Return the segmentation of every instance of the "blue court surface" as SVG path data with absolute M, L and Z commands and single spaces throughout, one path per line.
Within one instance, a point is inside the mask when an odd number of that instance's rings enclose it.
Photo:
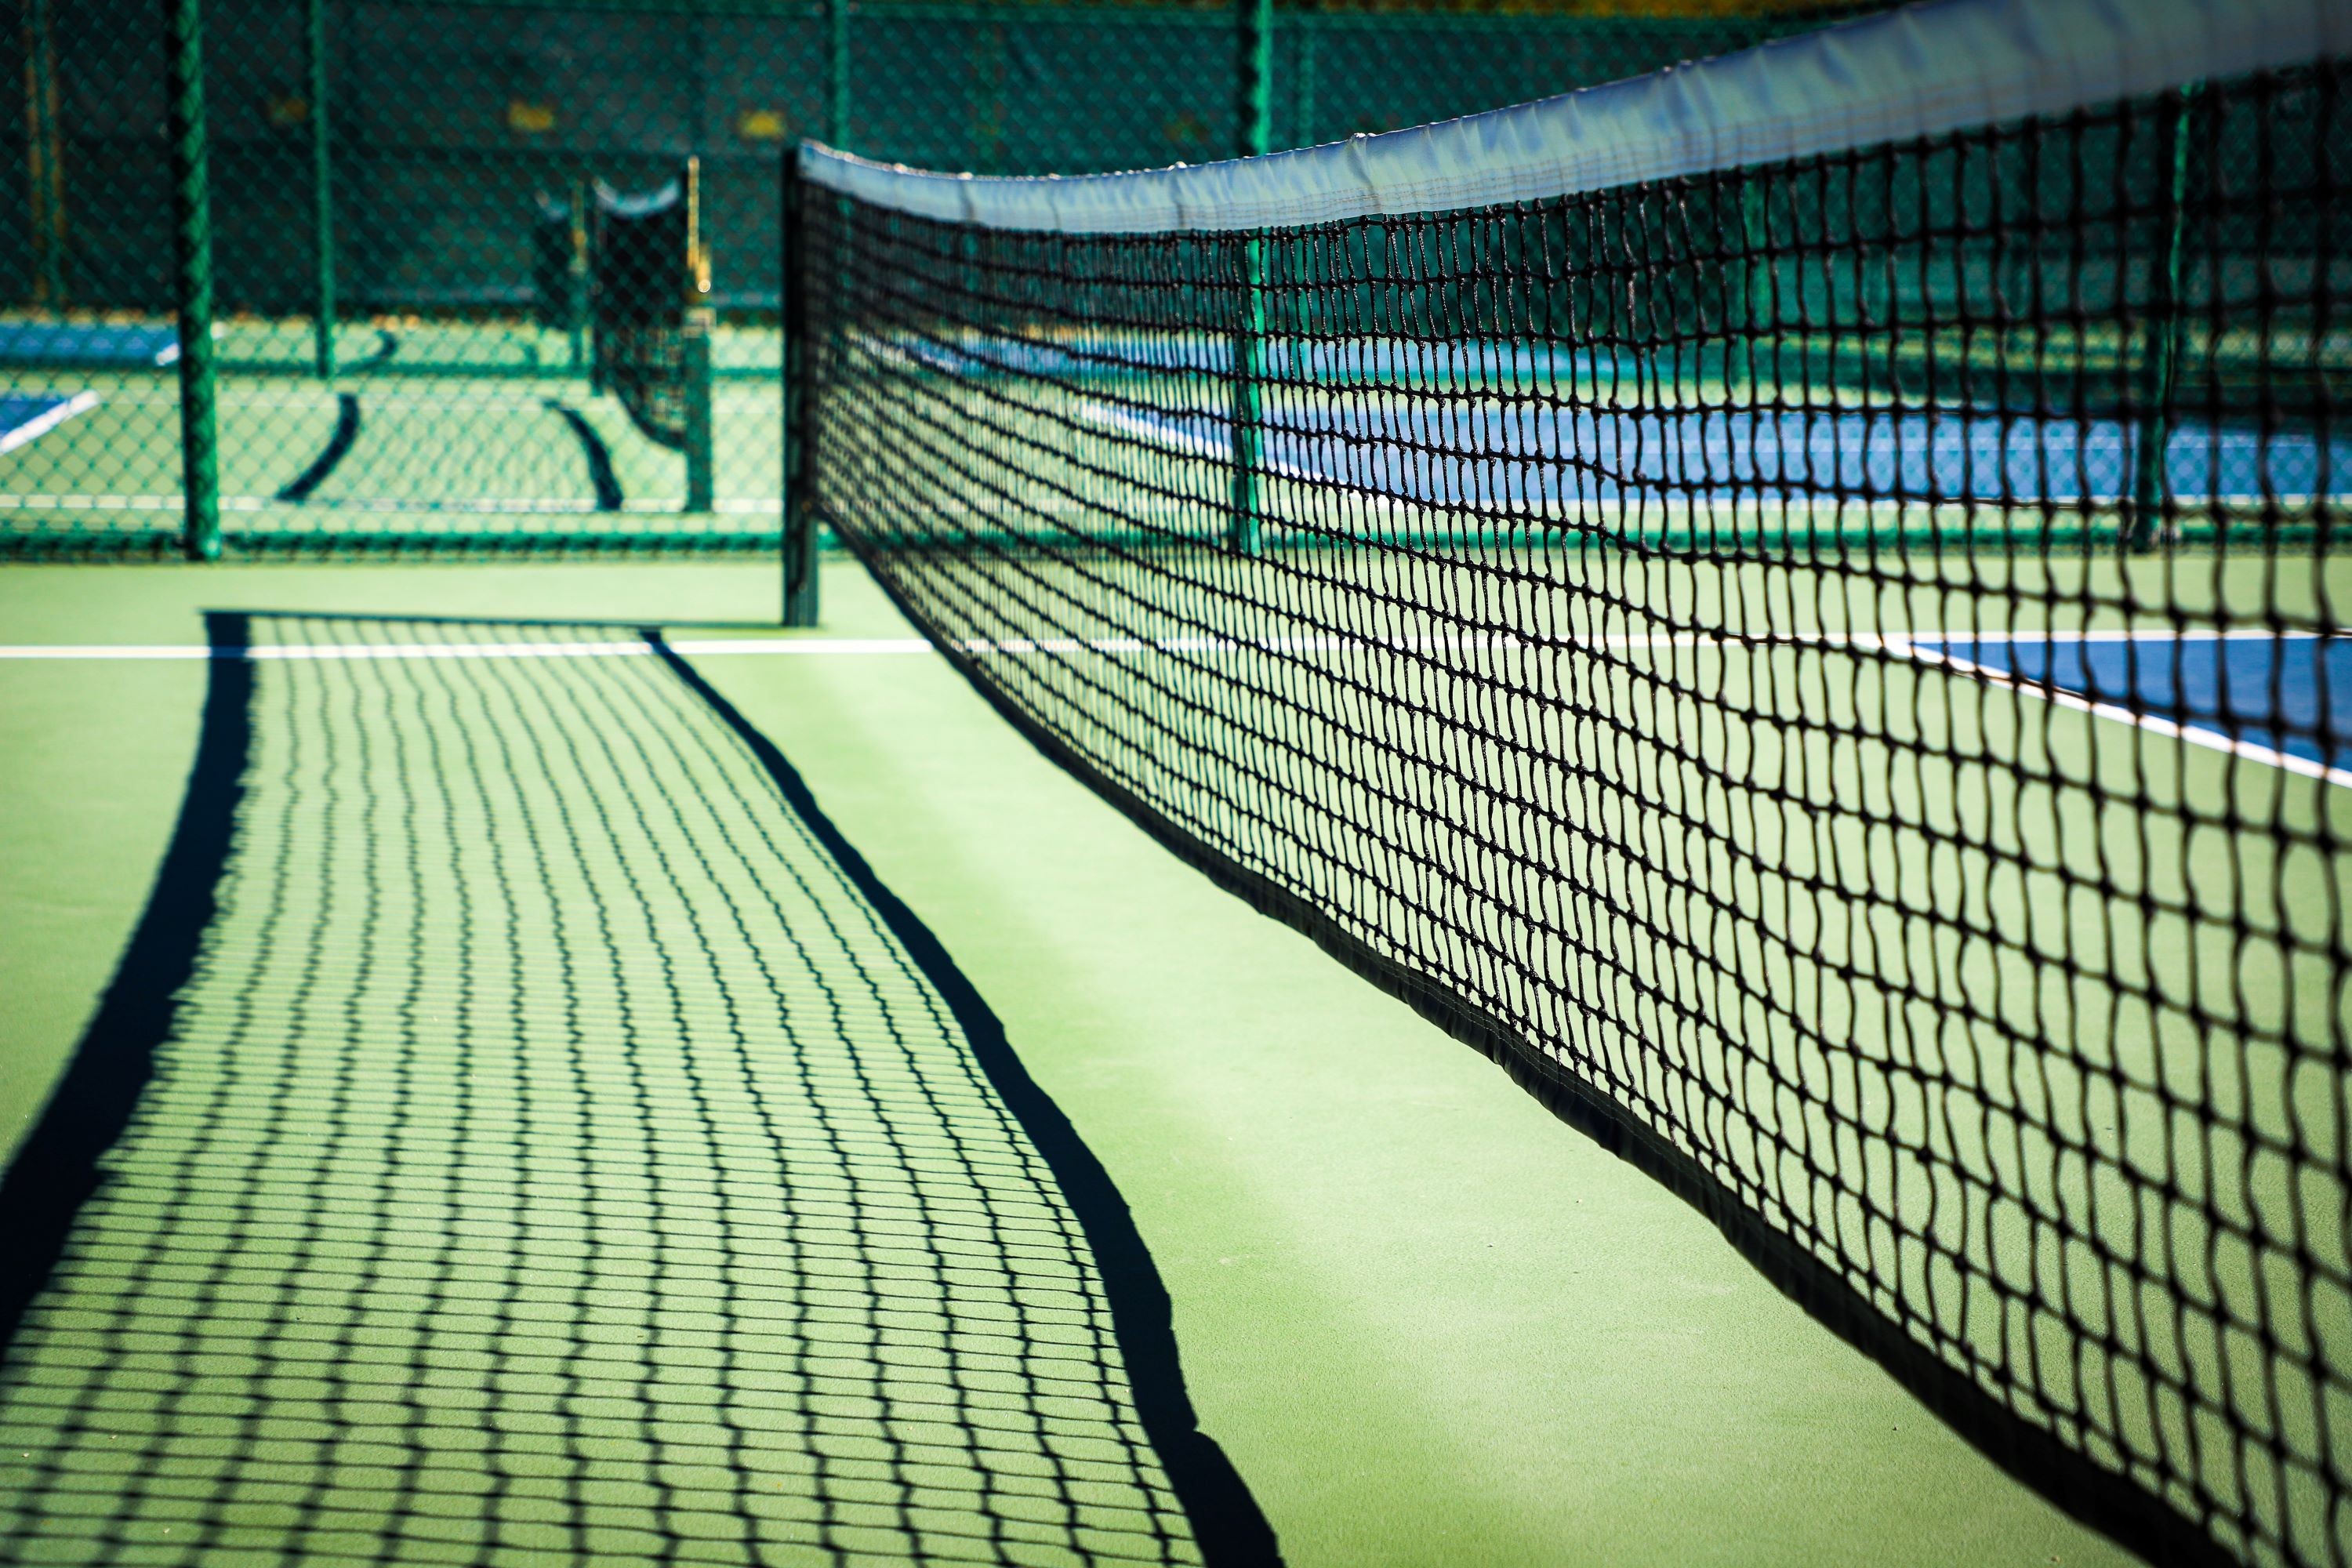
M 1901 640 L 1923 655 L 1953 659 L 1997 675 L 2025 680 L 2116 710 L 2112 716 L 2156 719 L 2181 726 L 2192 741 L 2242 752 L 2254 749 L 2335 770 L 2352 769 L 2352 635 L 2170 633 L 2021 633 L 1914 636 Z
M 0 363 L 104 368 L 153 368 L 175 363 L 179 351 L 175 326 L 169 324 L 0 321 Z
M 1266 471 L 1424 504 L 1545 508 L 1670 496 L 1708 502 L 1811 503 L 1839 496 L 1904 503 L 2113 504 L 2134 497 L 2141 482 L 2141 444 L 2158 437 L 2137 421 L 1947 407 L 1776 406 L 1755 398 L 1726 407 L 1678 406 L 1682 386 L 1658 386 L 1586 354 L 1505 343 L 1411 344 L 1380 340 L 1323 343 L 1267 342 L 1262 365 L 1281 378 L 1260 392 L 1258 460 Z M 2181 502 L 2352 496 L 2352 434 L 2181 422 L 2163 433 L 2162 475 L 2168 496 Z M 1112 373 L 1222 374 L 1233 363 L 1230 342 L 1202 334 L 1156 358 L 1115 337 L 1065 342 L 976 336 L 949 343 L 909 337 L 868 342 L 868 352 L 961 377 L 1037 376 L 1075 383 Z M 1082 407 L 1088 421 L 1175 451 L 1216 458 L 1231 452 L 1230 409 L 1105 396 Z M 1507 388 L 1550 387 L 1549 397 Z
M 1662 499 L 1805 504 L 1837 498 L 1920 503 L 2111 504 L 2136 493 L 2141 432 L 2125 422 L 1946 410 L 1769 409 L 1614 410 L 1480 400 L 1440 403 L 1385 394 L 1327 401 L 1293 395 L 1260 408 L 1259 461 L 1270 472 L 1426 504 L 1541 508 Z M 2352 495 L 2352 436 L 2181 424 L 2169 432 L 2162 461 L 2168 493 L 2178 501 Z M 1086 406 L 1088 420 L 1174 450 L 1210 456 L 1230 452 L 1230 421 L 1223 412 L 1167 413 L 1104 403 Z
M 9 452 L 32 441 L 77 415 L 97 405 L 99 398 L 89 391 L 73 395 L 31 394 L 0 392 L 0 453 Z

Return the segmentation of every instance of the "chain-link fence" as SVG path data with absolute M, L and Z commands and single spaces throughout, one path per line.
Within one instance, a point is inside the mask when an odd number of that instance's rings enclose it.
M 1244 82 L 1262 68 L 1266 142 L 1296 145 L 1481 110 L 1730 49 L 1825 19 L 1818 4 L 1727 15 L 1517 15 L 1341 10 L 805 3 L 441 5 L 399 0 L 179 0 L 200 53 L 175 47 L 152 0 L 24 0 L 23 68 L 0 86 L 0 551 L 165 552 L 189 542 L 241 552 L 380 548 L 770 548 L 780 532 L 779 161 L 794 138 L 819 134 L 889 161 L 990 172 L 1086 171 L 1224 157 L 1250 142 Z M 707 354 L 701 453 L 632 416 L 601 365 L 592 228 L 604 201 L 650 200 L 692 160 L 698 168 L 699 253 L 678 263 L 681 374 Z

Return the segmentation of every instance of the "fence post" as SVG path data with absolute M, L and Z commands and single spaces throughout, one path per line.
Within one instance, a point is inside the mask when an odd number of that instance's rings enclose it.
M 712 510 L 714 495 L 712 424 L 712 364 L 711 343 L 714 312 L 706 306 L 688 310 L 684 325 L 685 429 L 686 495 L 684 510 L 705 514 Z
M 824 0 L 824 58 L 823 105 L 824 139 L 831 146 L 848 150 L 851 97 L 849 0 Z
M 316 254 L 316 301 L 315 352 L 317 374 L 321 380 L 332 380 L 336 374 L 335 337 L 337 323 L 330 92 L 326 0 L 307 0 L 306 30 L 310 76 L 309 90 L 314 198 L 314 244 Z
M 1231 353 L 1233 388 L 1231 403 L 1232 472 L 1227 544 L 1238 553 L 1255 553 L 1259 546 L 1260 524 L 1256 474 L 1259 464 L 1259 415 L 1257 387 L 1264 322 L 1263 284 L 1265 258 L 1260 238 L 1242 240 L 1237 281 L 1240 296 Z M 1261 155 L 1271 149 L 1273 0 L 1236 0 L 1238 113 L 1242 155 Z
M 716 314 L 711 303 L 710 252 L 703 236 L 701 217 L 702 185 L 699 155 L 690 155 L 684 165 L 683 190 L 687 220 L 687 251 L 681 318 L 686 512 L 710 512 L 714 495 L 711 416 L 712 381 L 712 342 Z
M 177 316 L 184 552 L 193 560 L 215 560 L 221 551 L 215 410 L 216 377 L 213 336 L 214 278 L 209 203 L 207 135 L 204 92 L 201 0 L 163 0 L 169 96 L 169 154 L 173 195 L 175 310 Z
M 2187 184 L 2195 129 L 2193 119 L 2200 84 L 2191 83 L 2179 89 L 2179 108 L 2169 125 L 2168 201 L 2162 209 L 2165 249 L 2155 275 L 2140 346 L 2142 370 L 2135 444 L 2135 468 L 2125 547 L 2133 552 L 2148 551 L 2168 541 L 2164 505 L 2168 486 L 2166 467 L 2170 431 L 2170 414 L 2183 325 L 2179 306 L 2187 218 Z
M 817 538 L 806 399 L 806 379 L 811 363 L 807 340 L 806 291 L 797 269 L 803 214 L 803 191 L 796 150 L 787 147 L 783 157 L 780 270 L 780 318 L 783 337 L 782 350 L 782 624 L 790 628 L 817 626 L 819 610 Z
M 1242 156 L 1260 155 L 1271 150 L 1272 59 L 1274 24 L 1273 0 L 1236 0 L 1238 110 L 1241 141 L 1239 151 Z

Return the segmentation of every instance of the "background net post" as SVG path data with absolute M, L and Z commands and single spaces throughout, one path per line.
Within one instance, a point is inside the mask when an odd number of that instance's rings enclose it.
M 220 553 L 213 300 L 214 280 L 200 0 L 164 0 L 167 47 L 169 155 L 173 199 L 174 303 L 177 323 L 183 500 L 183 549 L 192 559 L 213 560 Z
M 782 533 L 782 625 L 791 627 L 810 627 L 818 624 L 819 604 L 816 528 L 809 475 L 804 380 L 810 362 L 806 342 L 806 292 L 796 268 L 806 247 L 801 243 L 803 193 L 796 151 L 788 150 L 782 160 L 779 266 L 779 315 L 782 332 L 782 413 L 780 449 L 783 510 Z
M 571 233 L 569 251 L 565 268 L 565 300 L 568 361 L 571 372 L 577 375 L 586 367 L 591 289 L 588 234 L 588 195 L 585 183 L 575 177 L 570 186 Z
M 332 166 L 326 0 L 306 0 L 306 48 L 309 71 L 309 121 L 312 171 L 314 245 L 316 260 L 314 334 L 316 370 L 320 380 L 332 381 L 337 372 L 335 343 L 337 315 L 335 275 Z
M 712 339 L 716 317 L 711 306 L 711 275 L 703 212 L 703 179 L 700 157 L 688 157 L 684 174 L 687 211 L 687 270 L 682 329 L 683 427 L 686 481 L 685 511 L 705 514 L 713 509 L 712 405 Z

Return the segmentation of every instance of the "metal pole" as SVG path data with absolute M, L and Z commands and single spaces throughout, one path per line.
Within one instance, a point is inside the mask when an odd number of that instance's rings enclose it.
M 316 296 L 315 352 L 317 374 L 323 380 L 331 380 L 337 373 L 335 340 L 337 322 L 329 62 L 325 0 L 307 0 L 307 42 L 310 73 L 310 115 L 314 195 L 314 244 L 316 255 Z
M 570 190 L 571 232 L 565 278 L 565 309 L 570 371 L 581 374 L 586 356 L 586 342 L 590 305 L 589 253 L 589 220 L 585 183 L 575 177 Z
M 703 514 L 712 510 L 714 496 L 712 423 L 712 385 L 711 337 L 714 313 L 707 307 L 688 310 L 684 328 L 686 498 L 684 510 Z
M 807 345 L 806 290 L 797 267 L 803 246 L 803 195 L 796 152 L 789 147 L 783 154 L 780 317 L 783 333 L 782 455 L 783 499 L 782 546 L 782 625 L 804 628 L 819 624 L 819 593 L 816 523 L 808 426 L 807 376 L 812 363 Z
M 713 311 L 709 304 L 711 279 L 709 251 L 703 241 L 700 221 L 701 184 L 698 155 L 686 161 L 685 192 L 688 217 L 688 274 L 685 283 L 684 340 L 686 498 L 684 510 L 700 513 L 712 510 L 714 495 L 711 404 Z
M 2149 550 L 2165 542 L 2166 462 L 2169 438 L 2170 411 L 2183 324 L 2179 306 L 2186 236 L 2188 172 L 2193 139 L 2192 118 L 2200 84 L 2191 83 L 2180 89 L 2179 110 L 2172 122 L 2164 256 L 2157 272 L 2141 342 L 2142 371 L 2134 481 L 2126 547 L 2134 552 Z
M 601 395 L 605 390 L 604 366 L 607 345 L 601 325 L 598 295 L 602 242 L 603 211 L 600 198 L 593 194 L 576 197 L 583 202 L 585 242 L 581 246 L 583 310 L 582 316 L 588 341 L 588 368 L 591 395 Z
M 184 500 L 184 550 L 191 559 L 213 560 L 220 554 L 215 403 L 216 383 L 212 328 L 214 283 L 202 43 L 202 0 L 163 0 L 169 95 L 169 150 L 173 197 L 175 275 Z
M 1273 0 L 1236 0 L 1237 46 L 1238 112 L 1241 136 L 1239 153 L 1244 156 L 1260 155 L 1271 150 L 1272 58 L 1274 25 Z
M 824 21 L 825 32 L 823 110 L 825 142 L 838 149 L 848 149 L 851 104 L 849 0 L 824 0 Z
M 1264 324 L 1264 242 L 1253 237 L 1241 242 L 1237 282 L 1240 293 L 1232 347 L 1232 468 L 1227 545 L 1239 553 L 1255 553 L 1260 539 L 1259 499 L 1255 483 L 1260 441 L 1257 384 Z M 1273 0 L 1236 0 L 1238 116 L 1242 155 L 1261 155 L 1271 149 Z

